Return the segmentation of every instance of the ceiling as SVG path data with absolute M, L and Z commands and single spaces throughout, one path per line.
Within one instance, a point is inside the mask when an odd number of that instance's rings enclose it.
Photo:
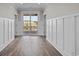
M 44 10 L 46 8 L 46 4 L 44 3 L 16 3 L 15 5 L 16 9 L 21 11 L 30 10 Z

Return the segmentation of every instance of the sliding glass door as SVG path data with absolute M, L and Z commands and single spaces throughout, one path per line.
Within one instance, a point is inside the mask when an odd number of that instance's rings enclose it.
M 25 15 L 23 16 L 24 24 L 24 31 L 27 32 L 36 32 L 38 28 L 38 16 L 37 15 L 33 15 L 29 16 L 30 15 Z
M 31 16 L 31 31 L 37 31 L 38 25 L 38 17 L 36 16 Z
M 30 16 L 23 16 L 24 24 L 24 31 L 30 31 Z

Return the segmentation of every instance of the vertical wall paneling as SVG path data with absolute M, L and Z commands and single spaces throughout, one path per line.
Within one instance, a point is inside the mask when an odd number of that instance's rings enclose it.
M 9 40 L 11 40 L 11 20 L 9 20 Z
M 50 20 L 47 20 L 47 39 L 50 40 Z
M 46 20 L 46 38 L 48 41 L 48 20 Z
M 75 26 L 74 21 L 74 17 L 68 17 L 64 18 L 64 51 L 67 52 L 68 55 L 74 55 L 75 53 L 75 48 L 74 45 L 75 47 L 74 43 L 75 45 L 74 40 L 75 34 L 74 36 L 75 32 L 74 34 L 74 27 L 75 29 L 74 24 Z
M 51 42 L 53 42 L 53 20 L 51 20 Z
M 63 50 L 63 18 L 59 19 L 57 19 L 57 45 L 59 49 Z
M 10 30 L 11 34 L 10 32 L 11 36 L 11 41 L 12 39 L 12 20 L 11 23 L 11 32 Z
M 76 55 L 76 16 L 72 16 L 74 17 L 74 53 L 73 51 L 72 55 Z
M 79 55 L 79 15 L 77 16 L 76 17 L 76 55 Z
M 8 41 L 8 21 L 9 20 L 5 19 L 5 45 Z
M 14 20 L 12 20 L 12 41 L 14 38 L 14 32 L 15 34 L 14 27 L 15 27 L 14 24 Z
M 8 22 L 8 32 L 7 30 L 8 34 L 7 33 L 8 36 L 8 42 L 9 40 L 9 20 L 7 20 Z
M 52 20 L 50 20 L 50 41 L 52 41 Z
M 0 18 L 0 50 L 2 48 L 3 44 L 3 19 Z
M 3 45 L 5 45 L 5 20 L 3 18 Z
M 53 41 L 55 45 L 56 43 L 56 19 L 53 19 Z
M 11 42 L 14 38 L 14 20 L 6 18 L 0 18 L 0 51 L 2 51 L 7 45 L 11 43 Z
M 60 17 L 52 18 L 47 20 L 47 30 L 46 28 L 47 32 L 46 31 L 47 34 L 46 35 L 48 40 L 50 41 L 50 44 L 51 42 L 53 46 L 64 55 L 72 55 L 70 56 L 74 55 L 78 55 L 79 57 L 79 14 L 75 14 L 73 15 L 68 15 Z

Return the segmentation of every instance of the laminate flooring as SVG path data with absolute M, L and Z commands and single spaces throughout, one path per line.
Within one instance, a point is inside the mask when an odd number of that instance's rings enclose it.
M 0 52 L 0 55 L 3 56 L 62 56 L 49 42 L 44 38 L 46 37 L 36 36 L 23 36 L 21 37 L 16 37 L 14 41 L 9 44 L 5 49 L 2 49 L 4 50 Z

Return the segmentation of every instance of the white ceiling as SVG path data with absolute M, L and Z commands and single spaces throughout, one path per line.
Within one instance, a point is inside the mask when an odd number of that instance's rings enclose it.
M 37 3 L 16 3 L 15 5 L 17 10 L 25 11 L 26 10 L 44 10 L 46 6 L 46 4 L 44 3 L 39 3 L 41 4 Z

